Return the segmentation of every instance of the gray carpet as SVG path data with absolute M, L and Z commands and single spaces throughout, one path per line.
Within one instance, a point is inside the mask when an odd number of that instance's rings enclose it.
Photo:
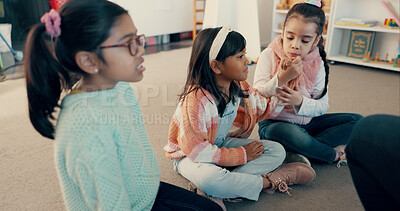
M 35 132 L 28 119 L 25 85 L 24 79 L 0 81 L 0 210 L 65 210 L 53 161 L 53 154 L 52 141 L 45 139 Z M 149 137 L 156 152 L 161 168 L 161 180 L 183 187 L 186 187 L 188 181 L 173 171 L 171 162 L 164 156 L 162 149 L 167 140 L 169 122 L 175 109 L 177 96 L 184 84 L 190 52 L 190 48 L 185 48 L 145 56 L 145 65 L 147 69 L 143 80 L 133 85 L 138 95 L 142 109 Z M 330 107 L 329 112 L 353 112 L 367 115 L 379 113 L 400 115 L 400 95 L 399 91 L 400 81 L 399 73 L 344 64 L 331 65 L 330 84 Z M 261 193 L 259 201 L 245 201 L 237 203 L 226 203 L 228 210 L 363 210 L 353 185 L 347 165 L 339 169 L 334 165 L 322 165 L 312 164 L 317 173 L 317 180 L 310 185 L 300 186 L 293 186 L 292 197 L 279 193 L 271 195 Z M 250 66 L 249 81 L 252 83 L 255 65 Z M 256 129 L 250 137 L 258 138 Z

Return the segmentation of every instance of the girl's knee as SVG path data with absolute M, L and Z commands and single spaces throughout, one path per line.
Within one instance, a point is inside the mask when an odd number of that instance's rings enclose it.
M 294 124 L 286 122 L 274 122 L 276 123 L 269 124 L 269 125 L 262 128 L 259 128 L 259 132 L 260 138 L 269 140 L 270 139 L 276 141 L 281 141 L 283 137 L 292 139 L 296 137 L 297 134 L 301 133 L 302 129 L 298 126 Z
M 261 139 L 268 139 L 267 126 L 268 128 L 269 122 L 268 124 L 267 120 L 264 120 L 260 122 L 259 123 L 258 133 Z
M 311 137 L 306 130 L 294 124 L 288 123 L 288 124 L 277 127 L 273 129 L 275 130 L 271 130 L 271 135 L 276 138 L 273 140 L 276 141 L 280 143 L 286 147 L 291 146 L 296 146 L 298 145 L 307 147 L 310 143 L 309 142 Z
M 358 121 L 362 119 L 363 118 L 364 118 L 362 115 L 354 113 L 353 115 L 352 113 L 352 117 L 354 121 Z
M 203 168 L 200 175 L 199 173 L 196 177 L 196 183 L 195 185 L 202 190 L 210 187 L 217 186 L 219 182 L 224 180 L 225 177 L 230 173 L 227 169 L 223 168 L 215 169 L 217 168 L 207 168 L 209 169 Z
M 280 123 L 276 123 L 271 127 L 269 132 L 271 133 L 283 135 L 283 134 L 286 136 L 294 136 L 300 132 L 301 132 L 302 128 L 295 124 L 284 122 L 278 122 Z
M 278 155 L 282 155 L 284 158 L 286 151 L 282 144 L 279 143 L 274 141 L 263 141 L 267 143 L 268 144 L 264 144 L 264 150 L 268 150 L 272 152 L 271 153 Z
M 203 176 L 200 181 L 199 179 L 199 184 L 195 185 L 202 191 L 208 195 L 213 196 L 223 195 L 226 191 L 227 188 L 233 184 L 228 184 L 227 176 L 228 178 L 229 174 L 231 174 L 228 170 L 224 169 L 223 168 L 220 172 L 211 174 L 204 174 L 204 178 Z
M 264 147 L 264 152 L 270 154 L 271 158 L 269 159 L 275 159 L 277 163 L 282 163 L 286 156 L 286 151 L 284 147 L 279 143 L 274 141 L 264 140 L 262 140 Z

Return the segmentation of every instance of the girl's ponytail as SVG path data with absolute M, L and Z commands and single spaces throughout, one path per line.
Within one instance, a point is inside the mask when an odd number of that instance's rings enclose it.
M 63 87 L 61 86 L 64 85 L 69 86 L 71 82 L 70 75 L 56 59 L 53 52 L 53 49 L 50 44 L 52 41 L 44 39 L 46 38 L 45 30 L 46 32 L 45 24 L 37 24 L 29 32 L 25 48 L 25 69 L 30 120 L 36 130 L 42 135 L 50 139 L 54 139 L 54 126 L 50 120 L 54 120 L 53 112 L 58 104 Z
M 75 56 L 77 52 L 82 51 L 93 52 L 105 63 L 101 54 L 95 49 L 99 46 L 110 36 L 110 31 L 114 26 L 115 22 L 123 15 L 129 13 L 118 5 L 107 0 L 69 0 L 59 9 L 59 13 L 53 10 L 43 15 L 41 19 L 42 23 L 33 26 L 28 35 L 25 47 L 25 69 L 30 120 L 36 130 L 43 136 L 53 139 L 55 130 L 53 124 L 56 117 L 52 116 L 56 107 L 59 107 L 60 96 L 63 90 L 71 88 L 73 83 L 78 79 L 87 76 L 85 72 L 81 70 L 75 60 Z M 53 37 L 56 37 L 54 42 Z
M 322 36 L 321 39 L 319 41 L 318 45 L 317 45 L 319 49 L 319 53 L 324 63 L 325 75 L 325 84 L 324 89 L 322 93 L 318 99 L 322 98 L 327 93 L 327 89 L 329 78 L 329 66 L 326 57 L 326 53 L 324 49 L 323 40 Z

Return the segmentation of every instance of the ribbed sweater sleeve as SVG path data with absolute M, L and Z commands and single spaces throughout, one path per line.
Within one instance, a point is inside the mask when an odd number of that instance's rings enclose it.
M 251 134 L 254 128 L 255 124 L 262 120 L 272 118 L 279 114 L 274 112 L 274 108 L 277 101 L 276 99 L 272 100 L 269 98 L 262 96 L 257 89 L 255 89 L 246 81 L 241 81 L 240 84 L 242 90 L 246 90 L 247 98 L 243 98 L 244 106 L 240 106 L 237 113 L 237 117 L 236 117 L 231 130 L 229 136 L 235 137 L 246 138 Z

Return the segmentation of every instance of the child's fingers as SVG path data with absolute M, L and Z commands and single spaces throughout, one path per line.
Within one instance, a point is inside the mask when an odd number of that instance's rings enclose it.
M 286 62 L 282 61 L 279 63 L 279 67 L 283 70 L 287 69 L 286 68 L 285 64 L 284 63 Z
M 294 64 L 297 64 L 301 62 L 301 58 L 302 57 L 298 56 L 292 61 L 290 61 Z
M 291 95 L 286 92 L 281 90 L 280 89 L 279 94 L 277 91 L 276 96 L 276 97 L 281 100 L 285 100 L 289 98 L 290 96 Z
M 254 141 L 255 142 L 251 142 L 253 146 L 253 148 L 256 152 L 257 151 L 261 148 L 263 148 L 263 146 L 262 142 Z
M 257 148 L 259 150 L 263 150 L 264 147 L 262 142 L 259 142 L 259 144 Z
M 291 104 L 287 103 L 281 102 L 276 104 L 278 106 L 287 106 Z
M 287 58 L 283 58 L 280 63 L 280 66 L 282 70 L 286 70 L 288 65 L 287 66 L 288 59 Z
M 291 94 L 293 93 L 293 89 L 290 88 L 286 86 L 284 86 L 283 89 L 284 92 Z
M 262 153 L 264 147 L 263 146 L 262 142 L 258 142 L 260 143 L 258 144 L 256 149 L 257 153 L 258 154 Z
M 293 89 L 292 89 L 287 86 L 283 86 L 282 89 L 277 89 L 277 94 L 281 94 L 283 95 L 287 94 L 291 94 L 293 93 Z
M 292 62 L 290 59 L 286 59 L 285 62 L 286 67 L 290 66 Z
M 260 144 L 262 147 L 262 142 L 254 141 L 250 143 L 249 144 L 253 150 L 255 150 L 260 147 Z
M 279 100 L 283 102 L 287 102 L 289 99 L 286 97 L 280 95 L 276 95 L 276 96 L 278 99 Z
M 278 97 L 283 98 L 288 98 L 290 95 L 289 94 L 285 92 L 280 92 L 282 93 L 277 93 L 277 97 L 280 98 Z
M 247 154 L 248 161 L 253 160 L 260 156 L 262 154 L 263 150 L 263 146 L 262 142 L 256 141 L 252 141 L 244 146 L 245 149 Z
M 282 87 L 278 87 L 276 90 L 277 94 L 278 93 L 286 92 L 284 90 L 286 89 L 284 87 L 286 86 L 280 86 Z

